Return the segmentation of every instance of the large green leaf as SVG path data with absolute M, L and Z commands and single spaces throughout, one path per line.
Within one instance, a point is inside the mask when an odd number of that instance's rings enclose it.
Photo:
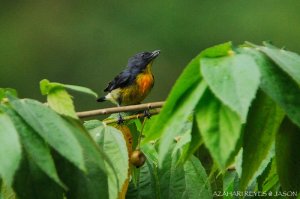
M 174 141 L 164 161 L 163 161 L 158 168 L 158 161 L 155 146 L 153 145 L 144 145 L 143 150 L 147 158 L 146 164 L 142 167 L 138 177 L 137 183 L 136 187 L 132 182 L 129 188 L 126 198 L 146 198 L 153 199 L 157 198 L 172 199 L 189 199 L 208 198 L 212 198 L 212 196 L 210 184 L 204 168 L 199 160 L 194 156 L 189 157 L 187 161 L 183 164 L 177 164 L 180 156 L 180 148 L 175 149 L 177 145 Z
M 196 157 L 192 156 L 188 159 L 184 165 L 186 188 L 185 192 L 186 198 L 192 199 L 193 198 L 197 199 L 199 198 L 204 199 L 208 199 L 212 198 L 212 195 L 209 181 L 206 173 L 204 168 Z
M 205 80 L 208 84 L 210 88 L 217 97 L 227 106 L 237 113 L 240 117 L 242 122 L 246 121 L 247 114 L 252 100 L 254 99 L 257 89 L 259 85 L 260 78 L 260 74 L 256 64 L 252 57 L 248 55 L 238 54 L 217 58 L 201 58 L 201 71 Z
M 226 56 L 232 54 L 232 42 L 227 42 L 225 43 L 213 46 L 204 50 L 200 53 L 200 56 L 203 57 L 213 58 Z
M 49 108 L 42 104 L 34 100 L 27 99 L 21 100 L 15 98 L 11 96 L 9 98 L 11 104 L 13 108 L 33 129 L 50 145 L 61 154 L 73 163 L 80 169 L 85 170 L 83 157 L 82 148 L 80 144 L 74 135 L 72 131 L 64 122 L 62 118 Z
M 206 84 L 203 80 L 202 82 L 196 85 L 189 90 L 182 99 L 181 103 L 177 105 L 176 109 L 173 113 L 173 114 L 166 123 L 161 126 L 162 137 L 160 141 L 159 156 L 159 162 L 163 162 L 164 159 L 174 138 L 182 131 L 188 117 L 195 107 L 206 88 Z
M 270 162 L 268 166 L 262 174 L 257 178 L 257 182 L 258 190 L 261 191 L 267 192 L 272 191 L 278 191 L 277 188 L 279 188 L 279 182 L 276 165 L 276 161 L 274 157 L 271 162 Z
M 110 126 L 104 126 L 102 122 L 98 121 L 98 126 L 93 128 L 89 128 L 90 133 L 93 138 L 97 143 L 105 152 L 113 164 L 114 167 L 117 172 L 118 181 L 117 182 L 112 169 L 107 165 L 108 174 L 109 196 L 112 199 L 117 198 L 118 194 L 122 189 L 124 183 L 128 176 L 129 164 L 127 148 L 125 140 L 121 132 L 115 128 Z M 87 122 L 85 126 L 90 126 Z M 118 189 L 115 188 L 118 187 Z
M 75 108 L 72 100 L 70 95 L 68 94 L 64 88 L 55 88 L 57 89 L 52 89 L 50 93 L 47 96 L 47 101 L 49 106 L 54 110 L 60 114 L 71 117 L 75 119 L 78 119 L 78 117 L 75 111 Z
M 66 195 L 68 199 L 81 199 L 85 198 L 92 199 L 99 199 L 99 197 L 107 199 L 109 198 L 108 183 L 107 175 L 103 171 L 99 166 L 96 160 L 89 154 L 85 152 L 85 159 L 86 171 L 84 172 L 76 167 L 60 155 L 55 156 L 56 161 L 57 169 L 62 180 L 64 181 L 68 188 Z
M 84 172 L 76 167 L 64 158 L 58 155 L 56 157 L 57 167 L 59 174 L 68 187 L 69 188 L 66 194 L 68 198 L 77 199 L 85 198 L 94 199 L 98 199 L 100 196 L 104 198 L 109 198 L 108 183 L 108 175 L 110 175 L 106 167 L 105 161 L 108 160 L 103 151 L 92 139 L 79 121 L 74 119 L 65 117 L 64 120 L 65 124 L 70 128 L 76 137 L 80 142 L 83 149 L 84 158 L 86 167 L 86 171 Z M 111 177 L 115 177 L 114 172 Z M 114 188 L 117 189 L 117 186 Z
M 199 128 L 197 122 L 196 118 L 194 115 L 193 120 L 192 126 L 190 129 L 187 133 L 188 133 L 187 141 L 184 141 L 184 146 L 182 146 L 182 151 L 180 159 L 180 162 L 185 162 L 191 155 L 195 153 L 195 152 L 203 142 Z M 181 139 L 179 142 L 180 142 L 183 140 Z
M 243 191 L 251 184 L 252 184 L 256 177 L 261 174 L 271 157 L 270 152 L 274 144 L 275 138 L 276 133 L 279 127 L 284 116 L 284 112 L 267 96 L 263 92 L 259 92 L 251 107 L 247 121 L 244 131 L 244 136 L 242 169 L 242 174 L 240 182 L 240 187 Z
M 294 124 L 287 118 L 285 118 L 280 128 L 276 138 L 276 155 L 277 171 L 279 178 L 280 183 L 284 191 L 300 191 L 300 155 L 299 151 L 300 141 L 300 128 Z
M 4 111 L 9 115 L 15 126 L 18 132 L 25 150 L 36 165 L 52 179 L 56 182 L 63 187 L 65 187 L 58 177 L 54 163 L 48 146 L 44 140 L 39 136 L 37 132 L 36 132 L 14 111 L 8 107 L 4 106 L 3 105 L 0 109 Z
M 260 86 L 264 92 L 274 100 L 285 112 L 292 121 L 300 127 L 300 89 L 296 82 L 292 79 L 283 71 L 274 64 L 274 63 L 261 53 L 251 48 L 243 48 L 243 53 L 247 53 L 254 57 L 259 67 L 261 74 L 261 82 Z
M 126 194 L 126 199 L 153 199 L 160 198 L 159 193 L 159 188 L 157 187 L 159 184 L 157 181 L 157 168 L 152 162 L 152 161 L 147 160 L 145 164 L 139 169 L 140 171 L 138 178 L 138 182 L 137 185 L 134 184 L 132 179 L 129 185 L 128 190 Z
M 259 50 L 263 52 L 274 61 L 277 65 L 294 79 L 298 84 L 300 87 L 300 56 L 297 54 L 293 52 L 287 51 L 283 49 L 279 49 L 274 46 L 271 46 L 269 43 L 268 46 L 264 47 L 265 46 L 259 46 Z
M 14 181 L 13 187 L 19 199 L 64 199 L 63 193 L 64 189 L 55 182 L 43 171 L 32 161 L 29 154 L 23 156 L 19 169 L 16 173 L 15 181 Z
M 236 113 L 232 111 L 225 105 L 221 103 L 218 99 L 214 97 L 210 90 L 207 89 L 197 106 L 195 112 L 197 121 L 204 143 L 209 150 L 211 154 L 214 159 L 222 169 L 225 169 L 235 155 L 234 153 L 237 145 L 240 138 L 242 125 L 239 117 Z
M 177 163 L 179 156 L 179 151 L 173 152 L 169 151 L 167 156 L 163 163 L 161 163 L 162 166 L 158 168 L 157 173 L 157 177 L 159 182 L 160 194 L 160 198 L 172 199 L 183 198 L 189 199 L 208 198 L 212 198 L 211 190 L 209 182 L 205 170 L 202 166 L 199 160 L 194 157 L 190 157 L 185 163 L 184 165 Z
M 13 123 L 7 115 L 2 112 L 0 112 L 0 175 L 1 177 L 8 186 L 11 186 L 13 181 L 14 181 L 14 175 L 19 165 L 19 163 L 21 159 L 21 145 L 20 143 L 18 134 L 15 128 Z
M 143 131 L 147 138 L 143 141 L 145 142 L 159 138 L 163 133 L 163 128 L 168 121 L 173 115 L 176 111 L 178 106 L 184 102 L 185 97 L 191 91 L 188 91 L 194 89 L 195 85 L 201 82 L 202 78 L 201 72 L 199 66 L 199 61 L 201 57 L 212 57 L 225 56 L 231 50 L 232 46 L 231 41 L 223 44 L 214 46 L 214 47 L 206 49 L 198 55 L 186 66 L 184 70 L 180 76 L 177 80 L 170 93 L 163 108 L 160 113 L 155 123 L 149 131 Z
M 164 106 L 155 122 L 151 127 L 149 131 L 145 131 L 146 139 L 143 141 L 145 142 L 159 138 L 164 132 L 162 129 L 166 126 L 166 123 L 173 117 L 173 113 L 177 111 L 177 107 L 183 103 L 184 103 L 183 98 L 189 93 L 186 91 L 193 89 L 197 83 L 201 81 L 201 77 L 199 69 L 199 57 L 201 56 L 198 56 L 192 60 L 185 69 L 179 78 L 176 82 L 164 105 Z

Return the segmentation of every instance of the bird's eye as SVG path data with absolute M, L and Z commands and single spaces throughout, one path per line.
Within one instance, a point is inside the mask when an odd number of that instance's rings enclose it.
M 142 54 L 142 58 L 145 58 L 147 56 L 144 54 Z

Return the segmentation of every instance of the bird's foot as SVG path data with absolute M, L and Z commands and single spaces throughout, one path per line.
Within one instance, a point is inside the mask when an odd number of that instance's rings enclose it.
M 145 118 L 146 116 L 149 120 L 151 118 L 150 109 L 145 109 L 144 112 Z
M 119 125 L 124 123 L 124 120 L 122 116 L 120 115 L 122 114 L 119 114 L 117 123 L 119 124 Z

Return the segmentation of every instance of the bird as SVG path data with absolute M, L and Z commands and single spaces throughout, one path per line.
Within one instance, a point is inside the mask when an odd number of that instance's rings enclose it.
M 127 67 L 112 80 L 108 84 L 104 91 L 108 93 L 104 96 L 97 99 L 98 103 L 99 102 L 109 101 L 118 106 L 134 105 L 142 102 L 147 96 L 153 87 L 154 85 L 154 76 L 152 72 L 152 66 L 154 61 L 158 56 L 160 54 L 160 50 L 156 50 L 152 52 L 141 52 L 136 54 L 128 59 Z M 123 123 L 123 118 L 119 112 L 118 124 Z M 146 111 L 149 117 L 150 116 L 148 111 Z

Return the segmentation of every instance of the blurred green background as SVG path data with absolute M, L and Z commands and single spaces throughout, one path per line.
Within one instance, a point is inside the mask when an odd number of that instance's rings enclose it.
M 29 97 L 45 101 L 39 90 L 39 80 L 46 78 L 52 81 L 89 87 L 100 94 L 110 80 L 122 70 L 126 64 L 129 57 L 138 52 L 160 49 L 162 53 L 154 65 L 153 69 L 156 81 L 155 86 L 146 101 L 164 100 L 178 76 L 188 62 L 203 49 L 213 45 L 231 40 L 237 45 L 246 40 L 256 43 L 266 40 L 270 40 L 280 47 L 284 46 L 293 51 L 300 52 L 300 1 L 296 0 L 229 0 L 225 1 L 217 0 L 195 0 L 185 1 L 181 0 L 123 1 L 64 1 L 60 0 L 42 1 L 1 1 L 0 8 L 0 87 L 12 87 L 18 90 L 20 97 Z M 78 111 L 112 106 L 108 103 L 100 104 L 95 102 L 95 98 L 82 94 L 72 93 Z

